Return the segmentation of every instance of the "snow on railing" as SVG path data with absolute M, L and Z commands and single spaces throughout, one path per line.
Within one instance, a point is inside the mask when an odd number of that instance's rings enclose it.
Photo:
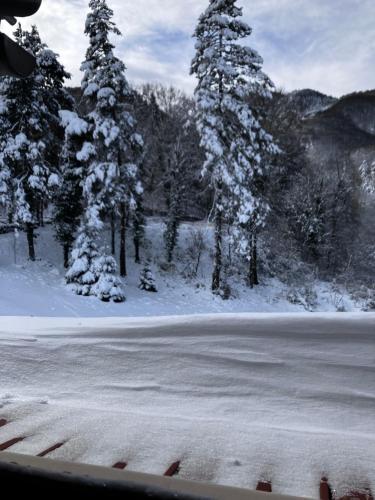
M 348 490 L 345 495 L 340 497 L 335 490 L 327 477 L 322 477 L 320 484 L 320 488 L 317 484 L 317 497 L 321 500 L 375 500 L 369 487 L 364 487 L 359 483 L 357 489 Z M 165 471 L 164 476 L 171 478 L 178 477 L 180 472 L 183 468 L 183 460 L 178 460 L 170 465 Z M 17 444 L 22 442 L 27 438 L 24 436 L 17 436 L 0 444 L 0 453 L 8 450 Z M 258 482 L 256 490 L 263 493 L 273 494 L 272 482 L 262 480 Z M 67 442 L 59 442 L 52 445 L 37 455 L 37 457 L 46 457 L 55 451 L 63 447 Z M 112 465 L 112 469 L 125 470 L 128 466 L 128 461 L 120 461 Z M 0 428 L 7 426 L 8 420 L 4 418 L 0 418 Z M 234 492 L 233 499 L 238 498 L 243 498 L 242 496 L 236 497 Z M 1 453 L 0 455 L 0 470 L 1 468 Z M 303 491 L 300 495 L 303 496 Z

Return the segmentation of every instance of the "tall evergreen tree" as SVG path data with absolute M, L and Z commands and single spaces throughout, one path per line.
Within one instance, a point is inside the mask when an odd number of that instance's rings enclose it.
M 125 297 L 120 280 L 116 276 L 116 264 L 114 259 L 100 251 L 97 244 L 98 236 L 102 231 L 104 226 L 97 203 L 95 201 L 95 192 L 90 185 L 90 178 L 86 176 L 84 184 L 84 194 L 85 208 L 78 234 L 72 253 L 70 261 L 70 266 L 66 275 L 66 281 L 71 287 L 73 291 L 79 295 L 88 296 L 96 296 L 101 300 L 106 302 L 113 301 L 119 303 L 125 301 Z M 85 143 L 81 155 L 81 161 L 84 161 L 84 156 L 89 163 L 92 157 L 96 154 L 95 148 L 89 143 Z
M 59 182 L 58 169 L 51 163 L 48 148 L 49 135 L 52 112 L 48 105 L 50 97 L 46 92 L 47 87 L 44 69 L 42 69 L 41 61 L 45 59 L 45 47 L 41 42 L 37 28 L 33 27 L 30 32 L 23 31 L 20 25 L 15 32 L 17 42 L 36 56 L 37 66 L 33 74 L 28 79 L 6 79 L 6 89 L 5 93 L 7 112 L 9 118 L 10 126 L 6 141 L 2 149 L 2 163 L 8 165 L 13 181 L 14 220 L 26 229 L 30 259 L 35 261 L 34 232 L 41 203 L 50 197 Z
M 215 228 L 215 254 L 212 287 L 214 292 L 220 291 L 223 260 L 223 227 L 226 222 L 230 222 L 233 229 L 233 239 L 239 251 L 248 258 L 251 270 L 254 268 L 254 228 L 263 223 L 266 206 L 255 186 L 255 181 L 265 167 L 264 162 L 266 156 L 276 153 L 277 149 L 273 144 L 272 137 L 263 130 L 260 119 L 249 104 L 247 98 L 250 93 L 256 93 L 270 98 L 273 87 L 269 79 L 261 70 L 263 60 L 256 51 L 238 42 L 251 34 L 251 28 L 241 20 L 242 9 L 236 6 L 236 0 L 210 0 L 209 6 L 200 18 L 195 32 L 196 44 L 196 55 L 192 63 L 192 73 L 198 77 L 198 85 L 195 93 L 197 104 L 197 123 L 202 139 L 201 143 L 206 152 L 206 160 L 203 171 L 209 174 L 215 193 L 213 212 Z
M 125 74 L 126 66 L 114 54 L 114 45 L 109 41 L 110 35 L 122 35 L 112 20 L 113 12 L 108 6 L 106 0 L 90 0 L 90 12 L 87 18 L 85 33 L 90 39 L 90 44 L 86 55 L 86 59 L 81 68 L 84 73 L 82 84 L 83 95 L 88 101 L 91 109 L 87 119 L 93 123 L 93 136 L 98 157 L 91 167 L 91 171 L 102 182 L 102 191 L 98 197 L 104 213 L 124 201 L 128 205 L 132 195 L 132 189 L 137 183 L 137 162 L 143 142 L 141 137 L 136 132 L 136 123 L 132 113 L 133 101 L 133 93 L 129 86 Z
M 60 145 L 64 143 L 64 136 L 65 132 L 61 122 L 60 111 L 65 110 L 72 111 L 74 107 L 74 100 L 65 87 L 66 80 L 70 79 L 71 75 L 67 73 L 64 67 L 60 62 L 56 53 L 51 50 L 43 43 L 43 48 L 38 59 L 38 66 L 43 77 L 43 99 L 46 105 L 48 112 L 48 130 L 45 131 L 46 153 L 46 157 L 49 164 L 54 166 L 60 171 L 62 167 L 61 162 L 62 157 Z M 44 225 L 43 215 L 45 200 L 41 200 L 39 211 L 39 224 Z
M 120 255 L 120 267 L 121 275 L 126 276 L 126 225 L 129 207 L 134 205 L 132 191 L 134 186 L 138 186 L 136 157 L 142 145 L 142 139 L 135 131 L 135 121 L 131 112 L 131 104 L 132 94 L 125 76 L 125 66 L 114 54 L 114 47 L 110 40 L 110 35 L 120 35 L 119 31 L 112 20 L 113 12 L 108 6 L 106 0 L 90 0 L 85 32 L 90 41 L 85 60 L 81 68 L 84 73 L 82 84 L 83 95 L 88 104 L 89 112 L 86 119 L 91 124 L 93 143 L 96 153 L 89 164 L 84 185 L 84 194 L 86 201 L 86 226 L 90 227 L 90 238 L 95 241 L 103 227 L 107 217 L 114 213 L 119 214 L 121 222 Z M 109 256 L 104 252 L 97 261 L 96 270 L 98 274 L 97 285 L 92 288 L 102 300 L 108 300 L 108 294 L 113 293 L 112 299 L 116 301 L 124 300 L 123 292 L 119 292 L 120 282 L 112 276 L 116 273 L 116 263 L 113 257 Z M 81 241 L 85 243 L 81 234 L 77 242 Z M 76 246 L 75 257 L 79 254 Z

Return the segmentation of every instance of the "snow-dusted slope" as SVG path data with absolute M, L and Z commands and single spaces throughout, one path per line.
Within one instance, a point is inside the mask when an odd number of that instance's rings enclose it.
M 260 478 L 272 479 L 275 492 L 317 497 L 319 480 L 326 473 L 335 487 L 342 491 L 351 486 L 375 486 L 375 314 L 332 315 L 245 315 L 141 319 L 60 319 L 0 318 L 0 417 L 11 420 L 10 424 L 0 429 L 1 443 L 20 434 L 27 437 L 24 441 L 14 446 L 11 451 L 34 454 L 60 441 L 66 441 L 65 445 L 50 456 L 67 460 L 109 465 L 121 460 L 128 461 L 131 470 L 160 474 L 175 460 L 182 460 L 181 477 L 223 483 L 253 488 Z
M 234 294 L 233 300 L 225 301 L 212 295 L 211 288 L 212 258 L 208 250 L 203 253 L 198 274 L 194 279 L 184 279 L 183 274 L 188 262 L 186 255 L 188 247 L 191 243 L 192 231 L 202 230 L 208 249 L 210 242 L 211 228 L 204 224 L 186 224 L 182 225 L 176 266 L 169 272 L 164 272 L 160 266 L 164 259 L 164 249 L 162 237 L 164 228 L 159 220 L 149 219 L 147 229 L 147 246 L 151 248 L 154 256 L 153 264 L 159 293 L 153 294 L 138 289 L 139 277 L 142 266 L 133 264 L 131 240 L 128 247 L 129 275 L 123 284 L 128 301 L 122 304 L 105 304 L 94 298 L 79 297 L 69 291 L 65 283 L 62 265 L 62 251 L 55 239 L 52 228 L 38 229 L 39 236 L 36 241 L 37 256 L 42 260 L 31 264 L 27 259 L 26 237 L 22 232 L 16 241 L 13 234 L 0 235 L 0 315 L 64 317 L 123 316 L 155 316 L 189 314 L 252 312 L 301 312 L 306 310 L 301 303 L 292 303 L 287 297 L 290 290 L 276 279 L 263 279 L 263 285 L 251 291 L 244 283 L 242 277 L 233 278 L 231 284 Z M 322 311 L 335 311 L 339 307 L 343 307 L 348 311 L 361 309 L 362 303 L 355 304 L 345 291 L 334 291 L 328 284 L 316 283 L 316 289 L 312 291 L 317 294 L 316 309 Z M 147 248 L 143 253 L 147 258 Z

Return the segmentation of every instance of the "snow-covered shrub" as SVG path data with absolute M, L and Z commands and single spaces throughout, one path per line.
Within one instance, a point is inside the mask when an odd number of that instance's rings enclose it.
M 202 261 L 203 254 L 206 252 L 207 248 L 204 231 L 201 229 L 192 228 L 189 232 L 188 244 L 185 250 L 184 255 L 184 263 L 185 265 L 182 273 L 185 279 L 193 279 L 197 277 Z
M 142 270 L 140 275 L 140 279 L 139 288 L 144 291 L 156 293 L 157 289 L 155 279 L 149 262 L 148 261 Z
M 176 271 L 177 269 L 176 264 L 172 263 L 169 263 L 165 261 L 159 263 L 159 268 L 163 273 L 174 274 L 178 271 Z
M 77 295 L 87 296 L 94 295 L 93 286 L 98 282 L 98 277 L 95 265 L 95 261 L 99 255 L 97 247 L 89 232 L 82 227 L 74 248 L 72 252 L 70 267 L 66 274 L 66 282 Z
M 372 295 L 367 301 L 364 308 L 364 311 L 369 312 L 374 312 L 375 310 L 375 291 L 373 291 Z
M 307 311 L 312 311 L 316 310 L 318 303 L 318 296 L 315 290 L 310 286 L 307 286 L 299 288 L 295 287 L 291 287 L 287 293 L 287 299 L 291 304 L 303 306 Z
M 96 296 L 101 300 L 105 302 L 113 301 L 119 303 L 125 301 L 125 296 L 121 287 L 121 281 L 116 275 L 116 270 L 117 266 L 115 260 L 110 256 L 101 256 L 96 245 L 94 237 L 97 233 L 91 231 L 87 226 L 83 225 L 81 229 L 74 248 L 72 252 L 70 267 L 66 274 L 66 279 L 67 283 L 76 294 L 84 296 Z
M 223 274 L 220 288 L 215 294 L 222 298 L 222 300 L 227 301 L 236 298 L 237 296 L 236 292 L 232 285 L 235 281 L 230 281 L 234 276 L 234 271 L 232 267 L 226 262 L 223 266 Z
M 344 296 L 340 287 L 336 281 L 335 280 L 332 284 L 331 301 L 333 305 L 335 308 L 336 312 L 346 312 L 346 309 L 344 300 Z
M 113 256 L 102 256 L 95 262 L 96 271 L 99 277 L 98 281 L 93 288 L 95 295 L 104 302 L 108 302 L 112 301 L 116 303 L 123 303 L 126 299 L 121 287 L 121 281 L 116 275 L 117 266 Z
M 362 309 L 365 312 L 374 312 L 375 310 L 375 289 L 371 289 L 369 287 L 366 291 L 366 296 L 364 299 L 364 305 Z
M 226 301 L 231 299 L 232 297 L 232 289 L 227 280 L 223 278 L 221 286 L 217 294 L 219 296 L 224 300 Z

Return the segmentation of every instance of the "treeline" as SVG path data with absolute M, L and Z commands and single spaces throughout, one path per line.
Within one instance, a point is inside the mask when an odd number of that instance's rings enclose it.
M 132 238 L 136 263 L 144 263 L 140 286 L 147 291 L 156 291 L 151 270 L 142 253 L 147 215 L 162 214 L 165 219 L 165 261 L 174 261 L 181 221 L 208 219 L 214 226 L 212 291 L 224 297 L 228 295 L 227 277 L 232 273 L 242 276 L 250 288 L 259 285 L 259 272 L 282 277 L 295 273 L 300 262 L 332 277 L 348 270 L 354 260 L 368 251 L 369 241 L 355 245 L 360 238 L 361 179 L 346 157 L 333 158 L 330 169 L 312 160 L 308 139 L 301 132 L 304 123 L 289 96 L 275 90 L 271 81 L 263 72 L 261 56 L 240 42 L 251 34 L 251 29 L 241 20 L 242 12 L 234 1 L 212 0 L 200 18 L 195 34 L 197 49 L 191 68 L 198 81 L 194 99 L 175 89 L 152 84 L 133 90 L 127 81 L 125 64 L 115 56 L 112 35 L 120 35 L 106 0 L 91 0 L 85 30 L 90 43 L 81 69 L 83 74 L 81 89 L 70 92 L 65 86 L 68 75 L 55 53 L 42 42 L 36 27 L 28 32 L 19 27 L 15 33 L 18 43 L 32 52 L 37 58 L 37 68 L 32 77 L 22 80 L 2 78 L 0 92 L 0 201 L 6 207 L 9 223 L 26 231 L 30 259 L 35 260 L 35 229 L 42 224 L 45 208 L 51 204 L 56 237 L 62 244 L 67 282 L 77 294 L 121 302 L 126 299 L 121 278 L 127 275 L 127 239 Z M 101 245 L 108 226 L 110 231 L 110 245 Z

